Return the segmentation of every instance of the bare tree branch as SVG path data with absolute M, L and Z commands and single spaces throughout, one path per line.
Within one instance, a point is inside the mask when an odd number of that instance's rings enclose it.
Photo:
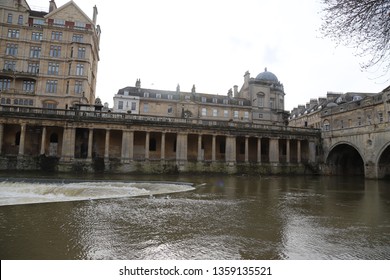
M 368 69 L 380 65 L 385 68 L 386 73 L 390 70 L 390 0 L 321 0 L 324 6 L 323 10 L 324 16 L 321 30 L 324 35 L 331 38 L 337 42 L 344 45 L 353 47 L 357 50 L 357 54 L 365 58 L 366 62 L 361 65 L 363 69 Z

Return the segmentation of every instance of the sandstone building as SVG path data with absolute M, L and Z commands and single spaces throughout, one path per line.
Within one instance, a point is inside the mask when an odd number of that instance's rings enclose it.
M 257 75 L 256 78 L 250 78 L 249 71 L 244 74 L 244 82 L 240 90 L 235 86 L 228 91 L 227 95 L 218 95 L 198 93 L 194 85 L 191 91 L 181 91 L 179 84 L 175 91 L 148 89 L 141 87 L 141 80 L 137 79 L 135 86 L 131 86 L 120 89 L 114 97 L 114 112 L 124 112 L 132 114 L 136 114 L 165 117 L 181 117 L 189 119 L 195 118 L 200 120 L 223 121 L 235 121 L 249 123 L 262 124 L 285 125 L 287 120 L 287 113 L 284 109 L 284 89 L 275 74 L 266 70 Z
M 0 5 L 0 99 L 1 105 L 13 105 L 56 109 L 55 108 L 67 109 L 79 104 L 95 104 L 96 83 L 99 54 L 100 27 L 96 24 L 97 16 L 97 8 L 93 7 L 93 18 L 91 19 L 79 8 L 75 2 L 71 1 L 58 8 L 54 0 L 49 1 L 49 12 L 31 10 L 26 0 L 1 0 Z
M 299 106 L 292 111 L 289 120 L 289 127 L 313 127 L 321 130 L 323 161 L 322 174 L 351 175 L 363 175 L 369 178 L 382 178 L 390 175 L 390 87 L 386 87 L 383 91 L 375 94 L 371 93 L 340 93 L 336 94 L 332 93 L 328 94 L 327 98 L 312 99 L 305 105 Z

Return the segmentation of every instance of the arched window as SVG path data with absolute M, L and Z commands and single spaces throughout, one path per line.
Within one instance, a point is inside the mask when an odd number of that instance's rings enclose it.
M 330 124 L 328 120 L 326 120 L 328 119 L 324 120 L 323 125 L 323 130 L 325 131 L 329 131 L 330 129 Z

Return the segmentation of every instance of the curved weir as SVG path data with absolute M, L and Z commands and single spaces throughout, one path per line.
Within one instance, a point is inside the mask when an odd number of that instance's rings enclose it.
M 103 181 L 62 182 L 54 181 L 56 182 L 46 181 L 42 182 L 16 181 L 0 181 L 0 206 L 9 205 L 41 203 L 70 201 L 91 200 L 100 199 L 145 196 L 149 196 L 165 194 L 188 191 L 196 189 L 192 185 L 187 183 L 163 182 L 137 182 Z

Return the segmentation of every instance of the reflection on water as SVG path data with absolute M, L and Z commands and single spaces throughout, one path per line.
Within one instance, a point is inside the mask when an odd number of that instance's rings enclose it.
M 136 181 L 148 180 L 189 182 L 197 186 L 194 191 L 162 195 L 53 203 L 0 206 L 0 258 L 5 259 L 390 259 L 390 185 L 388 181 L 367 181 L 351 178 L 293 177 L 236 177 L 232 176 L 186 177 L 149 177 L 125 178 Z

